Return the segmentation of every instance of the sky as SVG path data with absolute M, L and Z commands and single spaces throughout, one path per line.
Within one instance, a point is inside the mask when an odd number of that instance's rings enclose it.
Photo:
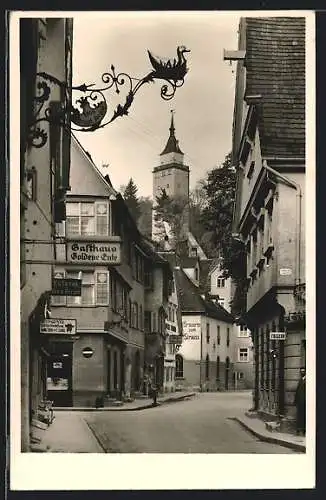
M 159 155 L 167 142 L 172 108 L 175 112 L 174 119 L 177 139 L 185 156 L 185 162 L 190 168 L 190 189 L 210 170 L 221 163 L 231 148 L 231 142 L 236 64 L 223 60 L 223 50 L 237 50 L 239 13 L 225 12 L 120 12 L 98 13 L 98 17 L 83 16 L 74 18 L 73 63 L 73 84 L 89 83 L 102 84 L 101 77 L 114 64 L 117 73 L 124 72 L 133 77 L 142 78 L 152 69 L 147 52 L 147 48 L 157 56 L 175 58 L 177 46 L 184 45 L 192 52 L 185 54 L 189 69 L 183 86 L 177 89 L 174 98 L 167 102 L 160 97 L 161 85 L 166 82 L 157 80 L 153 83 L 145 84 L 136 95 L 128 116 L 120 117 L 102 129 L 88 133 L 75 133 L 78 139 L 104 174 L 109 174 L 114 187 L 118 189 L 132 177 L 138 188 L 138 196 L 152 196 L 152 170 L 159 162 Z M 118 102 L 124 103 L 123 94 L 118 96 L 111 90 L 105 93 L 108 100 L 115 107 Z M 101 165 L 108 165 L 104 170 Z

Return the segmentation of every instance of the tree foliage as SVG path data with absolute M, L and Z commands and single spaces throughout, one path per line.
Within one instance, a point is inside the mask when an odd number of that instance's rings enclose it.
M 206 204 L 201 212 L 200 218 L 204 231 L 201 242 L 208 255 L 222 258 L 222 266 L 225 277 L 231 277 L 236 286 L 236 291 L 234 296 L 233 307 L 234 312 L 240 312 L 243 308 L 245 297 L 246 259 L 245 249 L 243 243 L 232 236 L 232 228 L 233 212 L 236 190 L 236 173 L 231 164 L 231 154 L 229 153 L 221 166 L 214 169 L 209 172 L 203 188 L 206 194 Z
M 138 228 L 141 233 L 150 238 L 152 234 L 152 215 L 153 203 L 150 197 L 141 197 L 138 199 L 139 205 L 140 215 L 138 219 Z
M 162 189 L 161 194 L 156 197 L 154 219 L 158 226 L 165 222 L 169 227 L 172 237 L 170 243 L 177 252 L 180 253 L 184 241 L 187 237 L 185 232 L 185 228 L 188 227 L 189 215 L 189 200 L 185 197 L 170 196 L 167 194 L 165 189 Z
M 128 207 L 130 212 L 136 223 L 137 223 L 140 215 L 140 210 L 139 201 L 137 195 L 138 189 L 132 178 L 130 178 L 128 183 L 125 188 L 123 192 L 123 197 Z

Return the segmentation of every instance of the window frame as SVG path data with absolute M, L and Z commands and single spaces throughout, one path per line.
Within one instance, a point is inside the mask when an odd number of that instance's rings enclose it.
M 238 350 L 238 362 L 244 363 L 245 362 L 249 362 L 249 355 L 250 357 L 249 348 L 247 347 L 239 347 Z M 242 359 L 244 354 L 246 359 Z M 243 352 L 246 351 L 245 353 Z
M 94 278 L 94 281 L 89 283 L 86 282 L 82 283 L 82 287 L 93 287 L 93 298 L 92 303 L 85 304 L 82 301 L 83 294 L 79 296 L 63 296 L 53 295 L 51 297 L 51 306 L 58 307 L 106 307 L 112 305 L 110 283 L 111 282 L 109 270 L 102 270 L 96 269 L 88 271 L 84 270 L 60 269 L 55 269 L 53 274 L 61 274 L 63 279 L 78 273 L 78 279 L 83 279 L 83 273 L 92 274 Z M 100 274 L 106 274 L 106 293 L 107 301 L 98 301 L 98 288 L 101 284 L 98 280 Z M 71 300 L 75 299 L 75 303 Z M 69 297 L 70 297 L 71 301 L 69 301 Z
M 86 237 L 90 236 L 103 237 L 107 237 L 112 235 L 112 215 L 111 204 L 109 200 L 102 199 L 104 200 L 88 201 L 73 201 L 67 200 L 66 205 L 66 214 L 65 235 L 68 237 Z M 107 222 L 105 226 L 107 230 L 105 234 L 98 231 L 98 222 L 99 218 L 104 216 L 97 212 L 98 206 L 106 205 L 107 212 L 106 214 Z M 94 232 L 82 232 L 82 219 L 87 217 L 94 219 Z M 78 232 L 73 233 L 69 231 L 69 218 L 78 218 Z M 82 205 L 93 205 L 93 215 L 88 215 L 82 214 Z M 73 205 L 78 206 L 78 215 L 68 215 L 69 208 L 68 207 Z

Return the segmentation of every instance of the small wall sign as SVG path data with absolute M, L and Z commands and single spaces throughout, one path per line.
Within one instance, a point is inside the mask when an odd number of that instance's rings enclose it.
M 285 340 L 286 338 L 286 332 L 270 332 L 270 340 Z
M 281 268 L 279 271 L 280 275 L 283 276 L 288 276 L 292 275 L 292 269 L 288 268 Z

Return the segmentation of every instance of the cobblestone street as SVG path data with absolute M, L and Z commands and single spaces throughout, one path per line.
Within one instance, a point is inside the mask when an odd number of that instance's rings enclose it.
M 83 417 L 97 438 L 106 453 L 255 453 L 259 454 L 264 453 L 274 454 L 285 453 L 294 453 L 294 451 L 277 445 L 261 442 L 246 431 L 232 418 L 250 407 L 251 399 L 251 393 L 247 392 L 237 393 L 202 393 L 189 400 L 167 404 L 153 408 L 132 412 L 101 412 L 84 413 Z

